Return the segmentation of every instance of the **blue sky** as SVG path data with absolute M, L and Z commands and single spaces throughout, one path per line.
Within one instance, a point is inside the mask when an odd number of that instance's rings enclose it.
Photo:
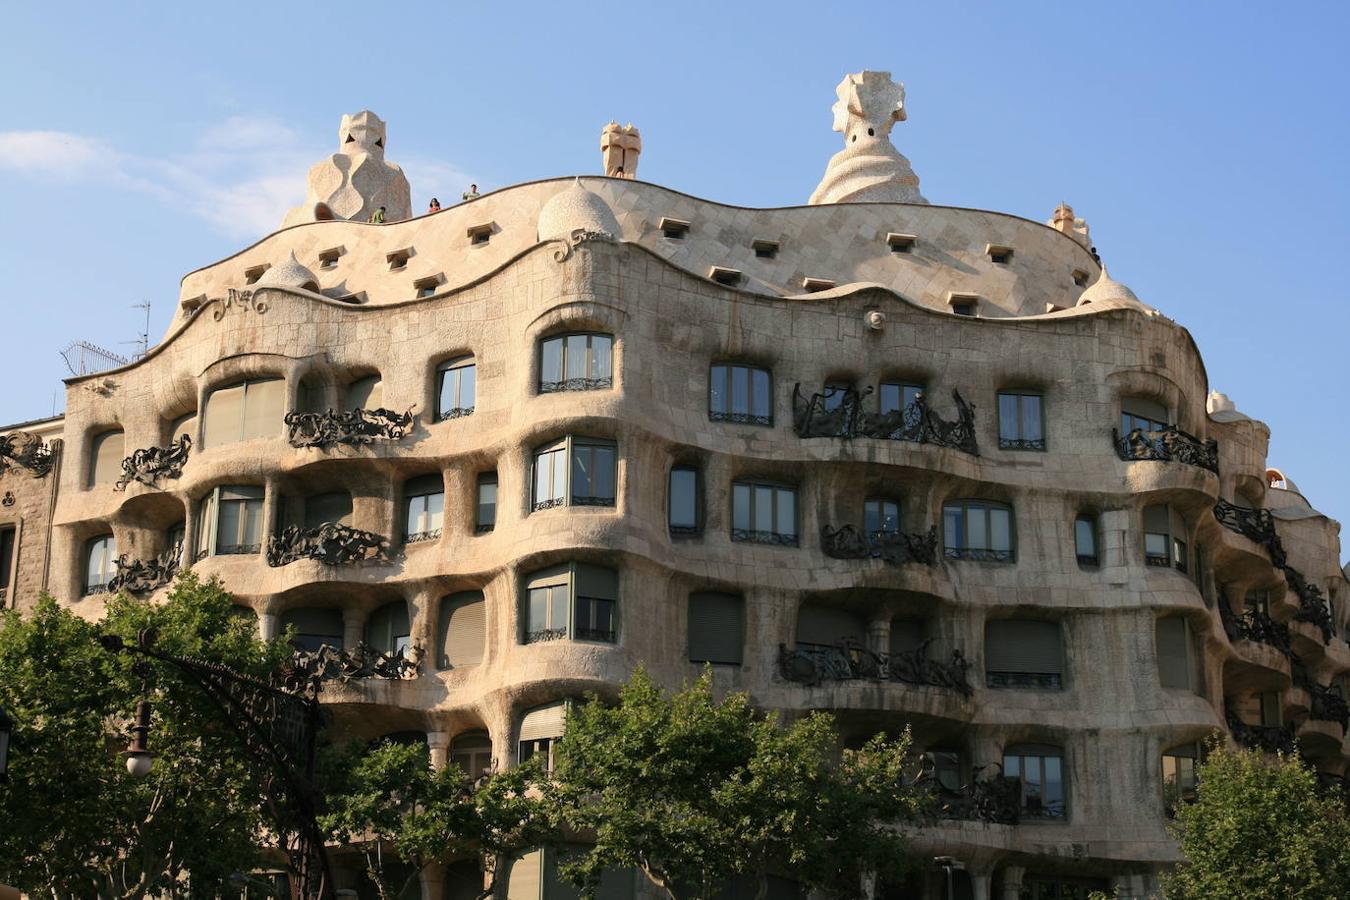
M 643 130 L 642 178 L 734 205 L 773 206 L 804 203 L 841 139 L 830 130 L 834 86 L 846 71 L 887 69 L 907 85 L 909 118 L 893 134 L 934 203 L 996 209 L 1043 220 L 1061 199 L 1086 218 L 1112 274 L 1193 332 L 1204 354 L 1212 384 L 1272 427 L 1271 457 L 1325 513 L 1350 521 L 1350 485 L 1342 455 L 1350 446 L 1350 298 L 1341 269 L 1350 243 L 1347 4 L 1130 3 L 681 3 L 442 3 L 8 4 L 0 31 L 0 95 L 10 113 L 0 133 L 1 384 L 20 387 L 0 396 L 0 423 L 49 415 L 65 369 L 58 350 L 78 338 L 128 353 L 141 325 L 134 303 L 152 302 L 152 341 L 165 330 L 183 273 L 229 254 L 274 227 L 286 207 L 301 200 L 307 166 L 333 149 L 340 114 L 371 107 L 390 123 L 388 152 L 411 176 L 416 210 L 433 194 L 456 196 L 471 179 L 485 189 L 542 177 L 599 171 L 598 131 L 607 120 L 633 121 Z

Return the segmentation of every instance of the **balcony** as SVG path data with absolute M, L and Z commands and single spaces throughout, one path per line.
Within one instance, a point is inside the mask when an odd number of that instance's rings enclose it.
M 970 665 L 959 650 L 953 650 L 951 660 L 945 663 L 926 658 L 931 639 L 913 650 L 896 653 L 877 653 L 848 642 L 836 646 L 801 643 L 790 649 L 784 644 L 779 644 L 779 671 L 784 680 L 816 687 L 826 681 L 854 681 L 891 682 L 953 689 L 968 697 L 974 694 L 967 675 Z
M 990 824 L 1017 825 L 1021 815 L 1021 779 L 1003 775 L 1001 767 L 996 764 L 989 767 L 988 773 L 977 772 L 971 781 L 954 790 L 943 787 L 928 773 L 920 779 L 933 785 L 936 814 L 940 819 L 978 821 Z
M 1240 718 L 1231 706 L 1226 706 L 1227 725 L 1233 738 L 1240 746 L 1269 753 L 1277 753 L 1292 754 L 1295 746 L 1294 730 L 1292 725 L 1275 726 L 1249 725 Z
M 896 566 L 912 562 L 933 566 L 937 563 L 937 535 L 934 527 L 925 535 L 884 531 L 865 532 L 852 525 L 845 525 L 838 529 L 826 525 L 821 528 L 822 551 L 829 557 L 837 559 L 880 559 Z
M 1279 651 L 1287 657 L 1292 655 L 1289 630 L 1286 625 L 1276 622 L 1268 615 L 1255 609 L 1247 609 L 1240 616 L 1233 611 L 1226 597 L 1221 595 L 1218 606 L 1223 627 L 1230 641 L 1248 640 L 1267 645 Z
M 387 541 L 383 536 L 338 523 L 324 523 L 314 528 L 291 526 L 269 539 L 266 552 L 267 564 L 272 567 L 281 567 L 302 559 L 312 559 L 329 566 L 349 565 L 367 561 L 388 559 Z
M 1199 467 L 1218 475 L 1218 449 L 1216 440 L 1204 441 L 1174 426 L 1170 425 L 1158 431 L 1133 430 L 1122 437 L 1117 429 L 1112 428 L 1112 440 L 1120 459 L 1127 461 L 1151 461 L 1178 462 Z
M 1350 729 L 1350 705 L 1336 688 L 1319 684 L 1315 682 L 1302 664 L 1295 663 L 1292 668 L 1293 684 L 1307 692 L 1310 698 L 1308 718 L 1313 720 L 1338 723 L 1341 727 L 1343 733 Z
M 944 446 L 978 456 L 979 452 L 974 427 L 974 407 L 966 403 L 958 391 L 952 391 L 958 413 L 955 421 L 946 421 L 930 409 L 922 393 L 903 409 L 874 414 L 862 410 L 862 398 L 872 393 L 871 386 L 860 392 L 852 387 L 831 389 L 826 393 L 816 393 L 806 397 L 799 382 L 794 388 L 793 399 L 794 430 L 800 438 L 833 437 L 848 439 L 863 437 Z
M 53 453 L 54 447 L 46 444 L 36 435 L 26 432 L 15 432 L 7 434 L 0 434 L 0 476 L 9 469 L 15 467 L 27 469 L 34 478 L 43 478 L 52 471 L 55 461 Z
M 179 542 L 155 558 L 148 561 L 133 560 L 128 563 L 126 554 L 119 556 L 114 562 L 116 573 L 108 583 L 107 590 L 114 593 L 123 590 L 133 594 L 149 593 L 172 582 L 179 570 L 183 547 Z
M 351 446 L 369 444 L 379 440 L 399 441 L 411 432 L 415 418 L 410 410 L 402 414 L 383 408 L 371 410 L 361 409 L 338 411 L 331 408 L 321 413 L 289 412 L 284 417 L 289 445 L 298 448 L 327 448 L 341 444 Z
M 1058 690 L 1063 688 L 1062 673 L 1044 673 L 987 671 L 986 676 L 986 687 L 996 689 Z
M 152 488 L 158 488 L 160 480 L 180 478 L 188 458 L 192 442 L 189 435 L 183 434 L 180 438 L 172 442 L 166 447 L 152 447 L 139 449 L 121 462 L 123 474 L 115 483 L 114 490 L 123 491 L 134 481 Z

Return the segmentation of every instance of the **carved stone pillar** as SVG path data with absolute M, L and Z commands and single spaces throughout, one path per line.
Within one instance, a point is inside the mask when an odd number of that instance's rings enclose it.
M 368 613 L 361 609 L 348 607 L 342 610 L 344 631 L 343 636 L 345 649 L 350 650 L 364 640 L 364 630 Z
M 422 900 L 442 900 L 444 893 L 444 883 L 446 876 L 446 867 L 439 863 L 430 863 L 424 867 L 420 873 L 421 893 Z
M 439 592 L 429 587 L 418 591 L 407 600 L 410 624 L 410 638 L 412 645 L 423 647 L 422 669 L 424 673 L 437 671 L 439 651 L 436 632 L 439 614 Z
M 258 626 L 259 636 L 262 641 L 272 641 L 279 635 L 279 616 L 274 612 L 258 612 Z
M 868 623 L 867 632 L 868 648 L 872 653 L 884 654 L 889 652 L 890 642 L 891 618 L 888 613 L 883 616 L 879 616 Z
M 441 731 L 427 731 L 426 736 L 432 770 L 444 770 L 448 764 L 448 750 L 450 742 L 449 732 Z
M 969 876 L 971 884 L 973 900 L 990 900 L 992 881 L 992 875 L 989 873 L 976 873 L 970 872 Z
M 1003 900 L 1019 900 L 1020 891 L 1025 871 L 1025 867 L 1009 866 L 1003 869 Z

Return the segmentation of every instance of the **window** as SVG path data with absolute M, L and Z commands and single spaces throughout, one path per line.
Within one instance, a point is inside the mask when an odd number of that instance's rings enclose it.
M 285 382 L 278 378 L 244 382 L 215 390 L 207 397 L 204 419 L 203 444 L 206 448 L 249 439 L 279 436 L 282 430 L 286 397 Z
M 15 557 L 16 537 L 16 528 L 12 526 L 0 527 L 0 608 L 4 608 L 6 598 L 12 583 L 17 561 Z
M 180 520 L 165 530 L 165 548 L 175 550 L 174 556 L 181 557 L 186 535 L 186 521 Z
M 691 224 L 690 222 L 669 217 L 663 217 L 660 221 L 658 226 L 665 238 L 675 240 L 683 240 L 689 231 Z
M 466 231 L 467 236 L 471 245 L 475 246 L 489 244 L 494 228 L 494 223 L 488 222 L 468 227 Z
M 386 253 L 386 258 L 390 271 L 397 271 L 405 268 L 413 252 L 412 248 L 406 248 Z
M 438 668 L 445 670 L 479 665 L 484 657 L 486 637 L 486 607 L 483 595 L 480 591 L 462 591 L 448 596 L 441 601 L 439 621 L 439 639 Z
M 972 317 L 976 316 L 978 311 L 978 297 L 967 295 L 960 295 L 954 294 L 949 297 L 949 304 L 952 312 L 957 315 Z
M 1021 811 L 1024 816 L 1035 818 L 1064 818 L 1066 813 L 1066 800 L 1063 773 L 1063 753 L 1060 748 L 1041 745 L 1014 745 L 1004 751 L 1003 775 L 1021 779 Z
M 769 369 L 737 364 L 716 364 L 711 367 L 709 383 L 709 419 L 715 421 L 771 426 L 773 422 L 772 378 Z
M 406 602 L 399 600 L 384 605 L 373 612 L 367 620 L 365 631 L 365 643 L 376 652 L 384 654 L 395 653 L 406 656 L 410 648 L 410 626 L 408 608 Z
M 1163 688 L 1188 690 L 1198 694 L 1202 692 L 1202 663 L 1189 622 L 1180 616 L 1158 618 L 1156 623 L 1155 646 L 1160 683 Z
M 270 264 L 263 264 L 248 268 L 244 270 L 245 282 L 248 285 L 252 285 L 258 282 L 262 275 L 270 268 Z
M 1261 727 L 1277 728 L 1284 726 L 1283 709 L 1280 691 L 1269 691 L 1258 694 Z
M 886 499 L 867 499 L 864 504 L 864 531 L 869 536 L 877 536 L 900 533 L 900 508 L 898 502 Z
M 989 244 L 986 247 L 986 252 L 992 262 L 996 264 L 1005 265 L 1009 264 L 1014 254 L 1013 248 L 1001 245 Z
M 1088 282 L 1088 273 L 1078 269 L 1074 269 L 1071 275 L 1073 282 L 1077 287 L 1082 288 L 1086 287 Z
M 548 338 L 540 342 L 540 393 L 606 389 L 612 387 L 612 335 L 600 333 L 573 333 Z
M 744 601 L 739 595 L 717 592 L 693 592 L 688 597 L 688 657 L 691 662 L 725 665 L 741 665 L 743 657 Z
M 519 732 L 517 759 L 520 764 L 536 756 L 543 757 L 546 770 L 551 771 L 554 763 L 553 754 L 554 744 L 564 733 L 567 709 L 567 702 L 558 702 L 529 710 L 522 716 Z
M 803 288 L 809 293 L 819 292 L 831 289 L 836 286 L 835 280 L 808 276 L 803 278 Z
M 945 504 L 943 513 L 944 529 L 944 555 L 949 559 L 977 560 L 1006 562 L 1015 560 L 1014 523 L 1011 508 L 1001 504 L 976 500 L 964 500 Z
M 1044 429 L 1042 396 L 1036 393 L 1014 392 L 999 392 L 998 397 L 999 419 L 999 445 L 1001 449 L 1045 451 L 1046 447 Z
M 986 685 L 991 688 L 1061 689 L 1063 685 L 1063 653 L 1059 623 L 1029 619 L 1000 619 L 987 622 L 985 632 Z
M 926 767 L 932 770 L 933 776 L 942 792 L 953 794 L 959 793 L 964 784 L 962 773 L 963 769 L 960 754 L 956 752 L 937 750 L 927 750 L 922 755 Z
M 1121 435 L 1128 435 L 1132 430 L 1153 431 L 1161 431 L 1169 425 L 1169 417 L 1166 407 L 1156 401 L 1137 397 L 1126 397 L 1121 400 Z
M 695 535 L 701 532 L 699 471 L 695 468 L 688 466 L 674 466 L 670 472 L 668 486 L 668 520 L 669 530 L 672 535 Z
M 116 573 L 115 561 L 117 556 L 116 542 L 113 534 L 104 534 L 89 540 L 86 544 L 84 579 L 82 594 L 86 596 L 106 592 L 108 584 Z
M 404 483 L 404 542 L 409 544 L 440 539 L 443 528 L 444 500 L 444 479 L 440 473 L 418 476 Z
M 912 252 L 917 239 L 915 235 L 902 233 L 896 233 L 892 232 L 887 234 L 886 240 L 891 252 L 896 253 L 908 253 Z
M 421 298 L 429 297 L 434 295 L 442 281 L 442 276 L 438 274 L 431 276 L 424 277 L 415 280 L 413 284 L 416 293 L 416 297 Z
M 473 413 L 476 402 L 476 367 L 474 357 L 464 356 L 452 359 L 440 364 L 437 369 L 437 408 L 436 421 L 459 418 Z
M 89 473 L 89 487 L 116 482 L 122 473 L 122 461 L 126 457 L 124 433 L 120 430 L 113 430 L 96 436 L 91 443 L 91 459 Z
M 337 650 L 344 649 L 344 625 L 342 613 L 338 609 L 326 608 L 300 608 L 290 610 L 282 614 L 279 620 L 280 631 L 284 634 L 290 629 L 295 630 L 290 641 L 297 649 L 315 653 L 324 645 L 330 646 Z
M 1097 566 L 1099 562 L 1097 530 L 1097 523 L 1095 517 L 1088 515 L 1080 515 L 1075 519 L 1074 528 L 1075 551 L 1078 563 L 1082 566 Z
M 535 451 L 534 461 L 534 489 L 532 507 L 535 511 L 566 505 L 615 506 L 617 449 L 613 442 L 571 436 Z
M 477 480 L 477 496 L 475 520 L 475 533 L 484 534 L 494 530 L 497 511 L 498 479 L 497 472 L 479 473 Z
M 798 531 L 796 509 L 796 489 L 774 484 L 738 481 L 733 483 L 731 540 L 775 544 L 798 547 Z
M 324 269 L 331 269 L 337 266 L 339 258 L 342 254 L 343 248 L 333 248 L 319 253 L 318 257 L 319 261 L 319 268 Z
M 710 267 L 708 277 L 719 284 L 726 286 L 734 286 L 739 285 L 742 279 L 742 272 L 739 270 L 715 265 Z
M 861 616 L 853 612 L 837 608 L 808 604 L 802 606 L 798 613 L 795 638 L 796 645 L 800 648 L 845 648 L 866 646 L 866 626 Z
M 351 411 L 360 409 L 371 410 L 383 408 L 383 396 L 381 379 L 379 375 L 372 375 L 352 381 L 346 388 L 344 400 L 344 410 Z
M 1173 566 L 1182 573 L 1189 571 L 1189 554 L 1186 536 L 1188 532 L 1185 521 L 1180 514 L 1166 505 L 1152 505 L 1143 510 L 1144 547 L 1146 565 L 1156 567 Z
M 903 412 L 922 397 L 924 392 L 924 387 L 918 384 L 894 382 L 882 382 L 879 387 L 879 411 L 883 414 L 894 412 Z
M 487 731 L 472 731 L 456 737 L 450 747 L 450 762 L 458 768 L 470 779 L 476 779 L 492 771 L 492 744 Z
M 202 499 L 200 508 L 197 559 L 210 555 L 255 554 L 261 551 L 262 517 L 264 488 L 248 486 L 222 486 L 216 488 Z
M 1196 743 L 1189 743 L 1164 751 L 1161 758 L 1165 808 L 1169 817 L 1173 815 L 1178 803 L 1191 803 L 1195 801 L 1197 784 L 1196 775 L 1196 767 L 1200 749 Z
M 618 574 L 613 570 L 582 563 L 573 563 L 554 567 L 535 574 L 527 579 L 522 642 L 527 643 L 563 639 L 599 641 L 613 643 L 616 639 L 616 609 L 618 601 Z
M 752 248 L 757 258 L 766 259 L 772 259 L 776 258 L 780 246 L 778 242 L 765 240 L 756 240 L 752 242 Z

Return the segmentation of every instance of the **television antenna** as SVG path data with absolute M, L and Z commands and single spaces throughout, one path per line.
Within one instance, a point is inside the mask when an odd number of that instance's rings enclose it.
M 139 350 L 133 355 L 133 359 L 138 359 L 144 357 L 148 351 L 149 326 L 150 322 L 150 311 L 151 305 L 149 301 L 136 304 L 132 304 L 132 308 L 145 310 L 145 319 L 143 329 L 137 339 L 130 341 L 123 341 L 118 343 L 125 344 L 135 344 L 139 346 Z

